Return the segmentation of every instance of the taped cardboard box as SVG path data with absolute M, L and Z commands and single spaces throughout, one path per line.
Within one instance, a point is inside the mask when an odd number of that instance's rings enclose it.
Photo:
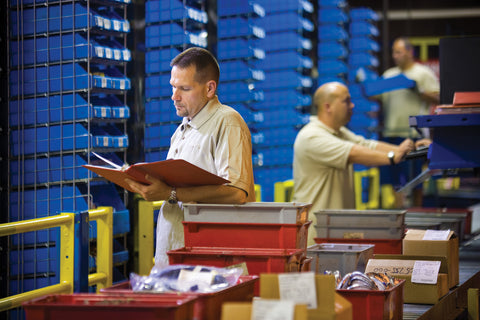
M 406 234 L 403 240 L 403 247 L 402 251 L 403 255 L 434 256 L 442 256 L 446 258 L 448 279 L 448 288 L 455 287 L 459 282 L 459 243 L 457 237 L 453 231 L 449 232 L 447 240 L 423 240 L 426 230 L 409 229 Z
M 335 291 L 335 279 L 333 275 L 323 275 L 315 274 L 315 284 L 317 303 L 317 308 L 307 310 L 309 320 L 352 320 L 353 318 L 352 304 L 350 302 Z M 280 299 L 279 279 L 278 274 L 272 273 L 264 273 L 260 275 L 260 298 L 271 299 Z
M 448 293 L 448 277 L 446 273 L 447 266 L 446 259 L 442 257 L 410 256 L 402 255 L 386 255 L 375 255 L 374 259 L 370 259 L 367 265 L 366 272 L 376 272 L 385 273 L 399 279 L 405 279 L 404 294 L 404 303 L 423 304 L 434 304 L 440 300 L 444 295 Z M 441 262 L 436 284 L 430 284 L 412 283 L 411 278 L 414 265 L 417 260 L 437 261 Z
M 252 302 L 227 302 L 222 304 L 222 309 L 221 320 L 250 320 L 252 315 Z M 294 316 L 293 320 L 308 320 L 307 311 L 307 305 L 295 305 Z

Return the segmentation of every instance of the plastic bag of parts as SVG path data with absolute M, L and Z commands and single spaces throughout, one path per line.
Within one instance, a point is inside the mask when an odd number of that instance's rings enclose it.
M 208 293 L 219 291 L 236 284 L 243 271 L 241 268 L 219 268 L 207 266 L 185 265 L 175 265 L 159 266 L 155 265 L 148 276 L 141 276 L 134 273 L 130 273 L 130 284 L 134 292 L 152 292 L 156 293 L 169 292 L 185 292 Z

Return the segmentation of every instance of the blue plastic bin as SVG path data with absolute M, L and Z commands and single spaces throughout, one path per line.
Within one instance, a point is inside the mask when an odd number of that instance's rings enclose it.
M 299 13 L 292 11 L 288 12 L 285 12 L 269 14 L 264 17 L 257 19 L 256 23 L 268 33 L 291 31 L 303 32 L 305 31 L 312 32 L 314 29 L 314 24 L 309 20 L 303 17 Z
M 251 68 L 246 62 L 239 60 L 234 60 L 230 61 L 225 61 L 219 63 L 222 72 L 220 76 L 220 82 L 225 81 L 241 81 L 239 80 L 248 81 L 246 80 L 255 81 L 261 81 L 265 80 L 265 74 L 262 70 L 258 69 Z
M 295 51 L 279 51 L 275 52 L 273 51 L 268 54 L 268 59 L 258 60 L 253 63 L 256 67 L 263 70 L 268 71 L 279 69 L 289 69 L 289 68 L 301 71 L 304 70 L 313 68 L 313 63 L 311 59 L 307 56 L 305 56 Z
M 349 12 L 350 18 L 353 22 L 358 20 L 363 21 L 379 21 L 379 17 L 377 13 L 370 8 L 364 7 L 358 7 L 356 8 L 351 8 Z
M 218 88 L 218 94 L 220 98 L 221 102 L 229 104 L 231 103 L 246 102 L 262 101 L 264 98 L 263 90 L 256 88 L 256 86 L 251 86 L 247 83 L 242 81 L 236 81 L 232 82 L 226 82 L 221 84 Z
M 219 17 L 231 16 L 244 15 L 256 16 L 261 17 L 265 16 L 265 10 L 262 6 L 257 3 L 253 1 L 217 1 L 217 13 Z
M 258 24 L 264 18 L 257 20 L 251 19 L 247 17 L 241 16 L 235 16 L 237 17 L 222 18 L 218 20 L 217 29 L 217 35 L 219 39 L 241 37 L 245 37 L 264 38 L 266 33 L 264 29 Z
M 308 1 L 302 0 L 291 0 L 287 1 L 269 0 L 256 0 L 256 2 L 262 6 L 268 14 L 287 11 L 291 11 L 309 13 L 313 13 L 314 7 L 312 3 Z
M 349 39 L 349 35 L 345 29 L 343 27 L 335 25 L 320 25 L 318 28 L 318 40 L 321 41 L 328 41 L 347 42 Z
M 259 47 L 263 49 L 267 52 L 285 50 L 312 50 L 312 43 L 310 39 L 305 38 L 301 36 L 295 32 L 289 31 L 287 32 L 282 32 L 269 34 L 265 39 L 258 41 Z
M 9 265 L 10 265 L 9 271 L 11 276 L 26 275 L 33 274 L 58 273 L 59 269 L 58 252 L 60 248 L 55 246 L 43 247 L 40 245 L 35 248 L 25 248 L 21 250 L 10 250 L 9 253 L 10 261 Z
M 173 46 L 193 45 L 203 47 L 207 47 L 207 38 L 200 32 L 192 32 L 186 31 L 177 23 L 173 22 L 173 23 L 158 25 L 146 25 L 145 32 L 146 37 L 145 44 L 147 48 L 153 48 Z
M 349 43 L 348 42 L 349 49 L 353 52 L 359 51 L 362 52 L 377 52 L 380 50 L 380 46 L 377 41 L 374 40 L 366 36 L 360 36 L 356 37 L 351 37 Z
M 377 27 L 371 23 L 370 22 L 362 21 L 352 21 L 349 26 L 349 30 L 350 36 L 354 37 L 355 36 L 359 36 L 378 37 L 379 35 L 379 31 Z
M 312 77 L 304 76 L 294 70 L 277 70 L 266 73 L 265 81 L 257 83 L 257 88 L 262 90 L 272 90 L 284 88 L 311 88 L 313 84 Z
M 326 42 L 319 42 L 318 45 L 318 55 L 319 59 L 344 59 L 348 57 L 349 52 L 347 48 L 341 43 L 333 41 L 328 41 Z
M 311 103 L 311 95 L 305 95 L 296 90 L 291 88 L 284 90 L 272 90 L 264 91 L 264 98 L 262 102 L 256 103 L 254 104 L 254 108 L 261 110 L 275 110 L 287 108 L 291 108 L 293 110 L 298 107 L 309 106 Z
M 206 12 L 192 7 L 187 5 L 183 5 L 182 1 L 147 1 L 145 4 L 145 21 L 147 24 L 161 22 L 179 20 L 184 19 L 188 19 L 194 21 L 198 23 L 205 24 L 208 22 L 208 16 Z
M 170 65 L 171 60 L 180 53 L 182 52 L 180 48 L 166 48 L 164 49 L 147 51 L 145 54 L 145 72 L 148 74 L 163 72 L 170 72 L 171 68 Z
M 348 23 L 349 21 L 349 17 L 345 12 L 343 9 L 337 8 L 320 8 L 318 11 L 318 22 L 321 24 L 336 24 L 341 26 Z
M 265 51 L 259 47 L 262 40 L 257 40 L 238 38 L 236 39 L 231 39 L 219 41 L 217 45 L 217 57 L 219 61 L 225 60 L 236 59 L 265 59 Z

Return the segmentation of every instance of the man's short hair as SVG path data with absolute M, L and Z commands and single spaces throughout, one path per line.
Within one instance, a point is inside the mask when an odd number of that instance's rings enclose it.
M 214 56 L 207 50 L 202 48 L 196 47 L 191 48 L 187 49 L 173 58 L 170 64 L 171 67 L 176 66 L 182 69 L 188 68 L 193 65 L 196 67 L 196 71 L 195 80 L 200 83 L 206 83 L 207 81 L 214 80 L 218 85 L 220 72 L 218 63 Z
M 402 41 L 406 50 L 410 51 L 414 49 L 414 48 L 411 42 L 408 37 L 400 37 L 395 40 L 396 41 Z

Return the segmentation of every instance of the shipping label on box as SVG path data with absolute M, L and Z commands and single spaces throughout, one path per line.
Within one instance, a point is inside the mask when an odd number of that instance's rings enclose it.
M 453 231 L 450 231 L 447 236 L 447 240 L 423 240 L 428 230 L 423 230 L 409 229 L 407 232 L 403 241 L 403 254 L 406 255 L 429 256 L 440 256 L 445 257 L 447 263 L 448 285 L 450 289 L 459 283 L 459 248 L 458 239 Z
M 383 255 L 375 255 L 374 259 L 370 259 L 367 265 L 365 272 L 384 272 L 391 276 L 401 279 L 405 279 L 404 298 L 404 302 L 407 303 L 434 304 L 448 292 L 448 278 L 446 273 L 447 267 L 447 263 L 445 257 L 410 256 L 385 254 Z M 436 284 L 412 283 L 412 275 L 416 261 L 440 261 L 440 266 Z

